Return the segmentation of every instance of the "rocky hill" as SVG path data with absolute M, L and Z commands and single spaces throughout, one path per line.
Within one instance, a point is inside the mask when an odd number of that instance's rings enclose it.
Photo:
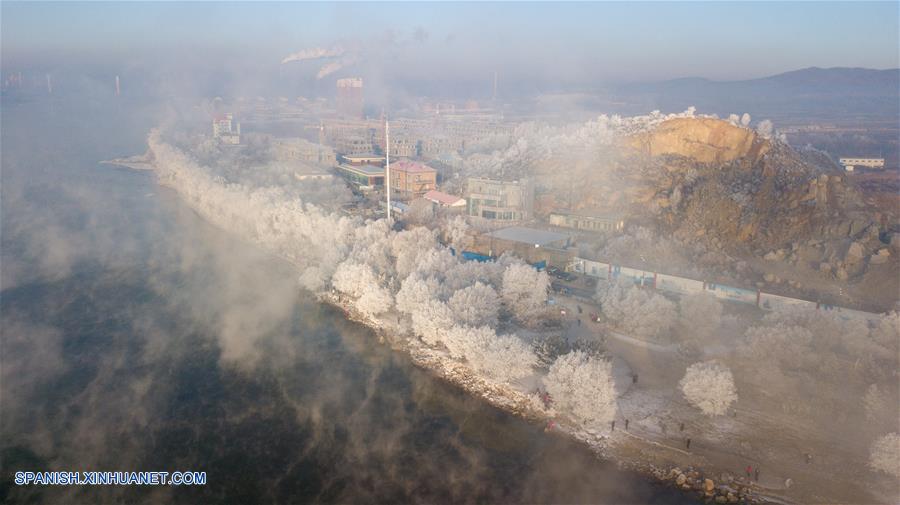
M 746 265 L 745 273 L 734 274 L 739 282 L 819 298 L 823 289 L 846 295 L 854 290 L 833 289 L 839 279 L 841 285 L 858 284 L 856 305 L 887 309 L 897 298 L 900 244 L 900 227 L 882 212 L 866 205 L 859 191 L 840 168 L 821 152 L 796 150 L 783 143 L 729 121 L 702 117 L 669 119 L 651 130 L 622 137 L 615 148 L 590 162 L 569 161 L 580 182 L 544 177 L 551 192 L 569 196 L 558 197 L 554 205 L 592 212 L 624 212 L 631 222 L 643 224 L 682 247 L 688 259 L 692 252 L 703 251 L 699 256 L 719 259 L 718 265 L 704 265 L 733 273 L 736 261 Z M 538 172 L 549 176 L 559 160 L 539 166 Z
M 727 122 L 711 118 L 677 118 L 662 123 L 652 131 L 638 134 L 626 138 L 625 145 L 636 149 L 648 156 L 675 155 L 691 159 L 700 163 L 720 163 L 731 162 L 737 159 L 748 158 L 754 163 L 771 148 L 770 142 L 762 139 L 752 130 L 735 126 Z

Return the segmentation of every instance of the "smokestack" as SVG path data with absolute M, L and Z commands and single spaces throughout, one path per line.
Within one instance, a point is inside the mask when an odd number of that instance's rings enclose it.
M 115 80 L 116 97 L 120 96 L 120 79 L 118 75 L 116 75 Z
M 52 94 L 52 86 L 50 74 L 46 74 L 46 79 L 48 94 Z

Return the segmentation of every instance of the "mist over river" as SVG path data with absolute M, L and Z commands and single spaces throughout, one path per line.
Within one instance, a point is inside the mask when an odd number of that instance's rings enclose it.
M 0 415 L 0 501 L 7 503 L 106 503 L 113 502 L 244 503 L 371 502 L 610 503 L 686 503 L 684 496 L 596 458 L 586 447 L 488 405 L 414 367 L 406 356 L 380 344 L 375 334 L 300 289 L 292 266 L 204 222 L 171 191 L 157 186 L 153 174 L 100 165 L 97 161 L 144 152 L 148 130 L 160 121 L 159 106 L 71 96 L 64 99 L 19 102 L 4 98 L 2 113 L 2 288 L 0 295 L 2 387 Z M 14 472 L 47 470 L 100 471 L 205 471 L 206 486 L 15 486 Z

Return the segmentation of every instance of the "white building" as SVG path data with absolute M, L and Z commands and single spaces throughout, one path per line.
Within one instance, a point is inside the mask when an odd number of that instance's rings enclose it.
M 852 171 L 857 167 L 862 167 L 878 169 L 883 169 L 885 162 L 884 158 L 840 158 L 839 162 L 848 172 Z
M 240 123 L 233 121 L 233 116 L 230 112 L 216 117 L 212 121 L 213 131 L 213 137 L 217 139 L 222 143 L 235 145 L 240 144 Z

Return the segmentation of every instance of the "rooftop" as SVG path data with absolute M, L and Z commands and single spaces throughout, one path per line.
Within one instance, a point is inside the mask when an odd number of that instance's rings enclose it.
M 338 167 L 342 170 L 360 173 L 364 175 L 371 176 L 383 176 L 385 173 L 385 169 L 382 167 L 367 164 L 356 166 L 343 164 Z
M 430 190 L 423 195 L 423 198 L 439 204 L 451 206 L 461 203 L 466 203 L 463 198 L 445 193 L 435 190 Z
M 390 169 L 411 173 L 434 173 L 436 170 L 426 165 L 421 163 L 403 159 L 392 164 Z
M 501 229 L 494 231 L 486 235 L 499 239 L 530 244 L 537 246 L 549 245 L 561 241 L 565 241 L 569 239 L 570 235 L 561 233 L 530 228 L 514 226 Z
M 609 219 L 607 220 L 621 219 L 624 215 L 620 212 L 616 212 L 587 209 L 574 210 L 562 209 L 556 209 L 550 212 L 551 215 L 573 216 L 596 219 Z
M 359 162 L 360 161 L 373 161 L 371 160 L 380 161 L 384 161 L 385 157 L 383 156 L 372 154 L 355 155 L 345 154 L 340 155 L 345 159 L 349 161 Z

